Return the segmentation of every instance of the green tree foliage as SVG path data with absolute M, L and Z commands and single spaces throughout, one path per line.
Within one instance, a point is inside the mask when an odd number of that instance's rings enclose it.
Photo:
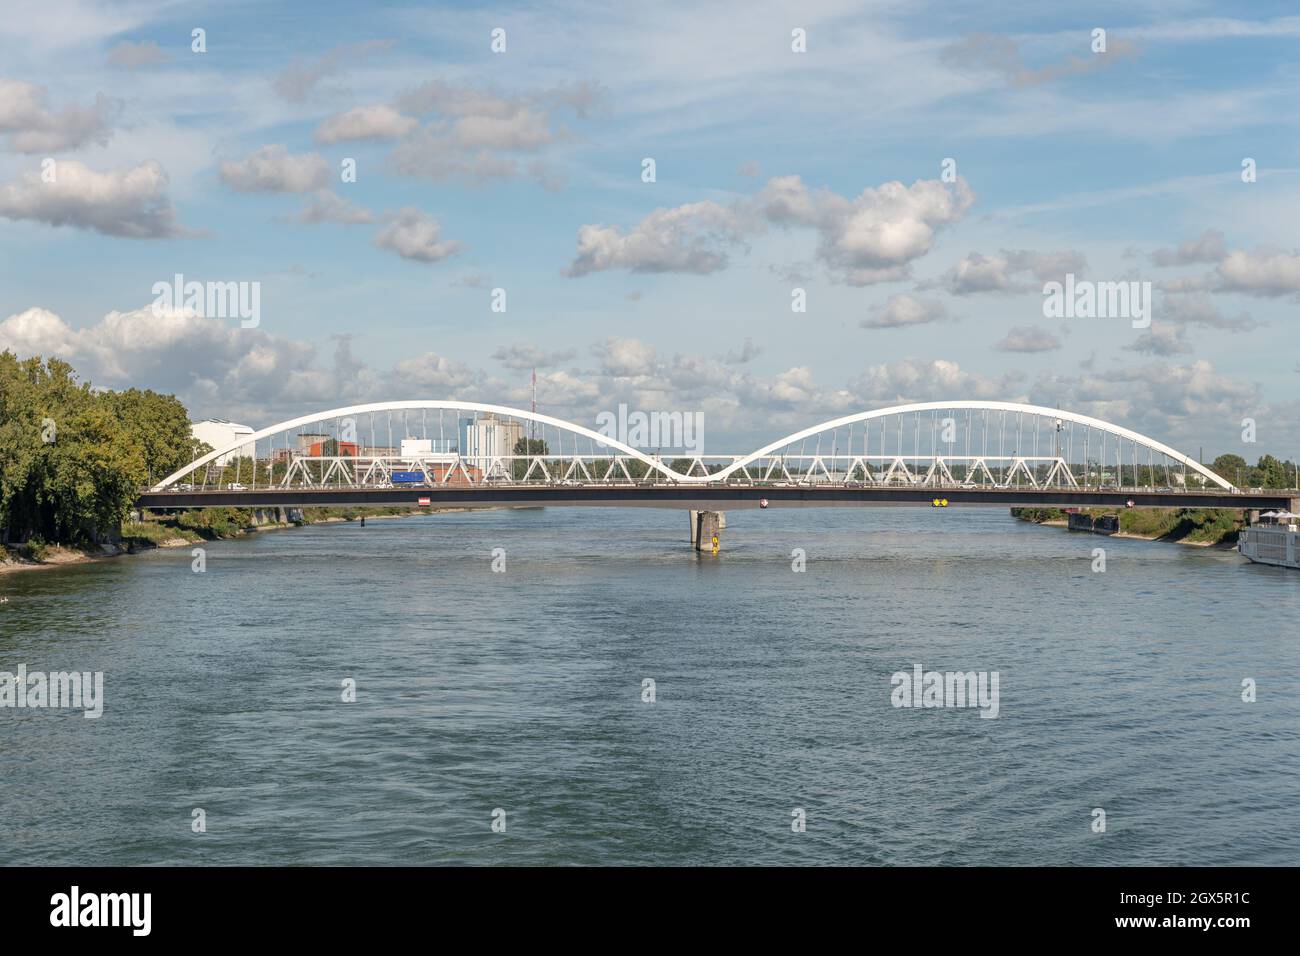
M 542 439 L 535 439 L 521 438 L 515 443 L 513 454 L 517 456 L 521 455 L 530 456 L 545 456 L 549 454 L 549 449 L 547 443 Z
M 1244 479 L 1248 465 L 1244 458 L 1235 454 L 1224 454 L 1217 457 L 1210 465 L 1210 469 L 1229 482 L 1235 484 Z
M 120 422 L 139 439 L 143 447 L 148 480 L 152 482 L 173 472 L 195 458 L 195 445 L 197 441 L 191 435 L 187 408 L 173 396 L 133 388 L 125 391 L 105 393 Z
M 7 533 L 11 528 L 13 511 L 30 508 L 28 498 L 28 478 L 41 451 L 42 415 L 37 386 L 33 378 L 35 370 L 30 363 L 20 363 L 11 352 L 0 353 L 0 524 Z
M 1259 458 L 1256 465 L 1250 466 L 1242 456 L 1234 454 L 1226 454 L 1218 456 L 1209 468 L 1230 482 L 1244 488 L 1290 489 L 1298 487 L 1296 464 L 1290 460 L 1282 461 L 1267 453 Z
M 19 360 L 11 351 L 0 353 L 0 538 L 6 541 L 25 541 L 35 538 L 51 543 L 83 543 L 118 527 L 128 514 L 137 490 L 153 476 L 160 477 L 185 463 L 192 448 L 187 410 L 173 397 L 135 389 L 120 393 L 93 389 L 89 383 L 79 382 L 71 365 L 56 358 Z
M 1257 465 L 1247 472 L 1247 482 L 1249 487 L 1277 488 L 1290 488 L 1296 486 L 1296 472 L 1294 463 L 1290 461 L 1282 461 L 1270 455 L 1264 455 L 1258 461 Z
M 547 443 L 542 439 L 519 438 L 515 444 L 512 455 L 519 456 L 549 456 L 549 449 Z M 522 480 L 528 469 L 530 462 L 519 460 L 512 462 L 512 475 L 515 480 Z M 539 473 L 535 472 L 533 477 L 539 477 Z

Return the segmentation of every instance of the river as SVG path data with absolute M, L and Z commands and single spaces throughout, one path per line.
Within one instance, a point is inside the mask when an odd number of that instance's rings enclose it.
M 454 513 L 272 531 L 205 545 L 206 570 L 196 574 L 189 548 L 0 577 L 0 670 L 104 672 L 103 716 L 89 720 L 77 709 L 0 709 L 0 862 L 99 864 L 1300 864 L 1300 572 L 1250 565 L 1232 552 L 1078 534 L 1021 523 L 998 509 L 775 509 L 729 513 L 720 556 L 691 552 L 684 513 L 657 510 L 547 509 Z M 999 673 L 997 718 L 970 707 L 910 708 L 892 705 L 892 674 L 924 670 Z M 1257 701 L 1243 702 L 1243 680 L 1255 681 Z M 1105 548 L 1105 571 L 1094 571 L 1093 548 Z

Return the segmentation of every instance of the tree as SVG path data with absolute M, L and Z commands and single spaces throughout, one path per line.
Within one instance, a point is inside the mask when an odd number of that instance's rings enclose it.
M 542 439 L 535 439 L 521 438 L 515 443 L 513 454 L 517 456 L 544 456 L 549 455 L 549 449 L 547 443 Z
M 118 528 L 129 512 L 136 492 L 147 474 L 143 444 L 134 435 L 123 434 L 119 421 L 108 403 L 89 400 L 67 418 L 57 441 L 49 443 L 38 481 L 41 531 L 46 540 L 73 543 L 91 541 L 99 533 Z
M 547 443 L 542 439 L 519 438 L 516 442 L 513 449 L 513 456 L 549 456 L 549 449 Z M 527 473 L 530 462 L 517 460 L 512 463 L 512 477 L 516 480 L 522 480 Z
M 1249 487 L 1278 488 L 1292 488 L 1295 476 L 1295 465 L 1291 462 L 1283 462 L 1268 454 L 1261 456 L 1257 464 L 1247 472 L 1247 482 Z
M 1241 482 L 1247 468 L 1247 464 L 1244 458 L 1235 454 L 1224 454 L 1217 457 L 1209 467 L 1213 471 L 1229 482 L 1235 485 Z
M 147 479 L 151 481 L 169 474 L 195 458 L 192 453 L 195 440 L 191 435 L 187 410 L 182 403 L 173 396 L 133 388 L 122 392 L 105 392 L 124 429 L 134 434 L 143 444 Z
M 0 352 L 0 533 L 3 541 L 26 539 L 23 531 L 29 523 L 29 513 L 33 505 L 28 496 L 29 477 L 41 448 L 42 434 L 42 417 L 39 413 L 35 369 L 30 362 L 20 362 L 12 352 Z
M 0 353 L 0 533 L 5 541 L 26 541 L 37 538 L 50 543 L 84 543 L 119 526 L 130 511 L 137 491 L 153 475 L 169 473 L 188 461 L 192 447 L 187 412 L 174 397 L 134 389 L 121 393 L 93 389 L 89 383 L 79 382 L 71 365 L 56 358 L 19 360 L 11 351 Z

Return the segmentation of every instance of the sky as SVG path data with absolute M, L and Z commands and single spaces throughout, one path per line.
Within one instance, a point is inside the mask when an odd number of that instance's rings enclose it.
M 1300 19 L 1286 4 L 809 2 L 442 4 L 7 0 L 0 24 L 0 349 L 65 359 L 94 385 L 174 391 L 196 417 L 225 417 L 257 427 L 318 410 L 383 399 L 460 399 L 528 407 L 530 370 L 537 368 L 539 411 L 589 426 L 613 408 L 703 413 L 707 451 L 737 453 L 820 420 L 903 402 L 994 398 L 1060 407 L 1135 429 L 1192 454 L 1300 454 L 1300 358 L 1293 344 L 1300 280 L 1300 160 L 1295 105 L 1300 85 Z M 1048 317 L 1044 288 L 1071 275 L 1074 283 L 1150 282 L 1149 326 L 1127 315 Z M 258 292 L 257 319 L 159 302 L 157 283 L 239 283 Z

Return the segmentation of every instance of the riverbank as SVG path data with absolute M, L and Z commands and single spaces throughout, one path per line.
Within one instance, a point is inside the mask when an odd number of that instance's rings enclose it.
M 0 548 L 0 575 L 23 570 L 38 570 L 107 559 L 127 553 L 125 549 L 115 545 L 72 547 L 46 545 L 32 550 L 25 546 Z M 180 540 L 176 546 L 187 542 Z
M 1120 530 L 1114 534 L 1101 536 L 1166 542 L 1198 547 L 1234 548 L 1243 523 L 1242 512 L 1232 509 L 1126 509 L 1118 512 Z M 1068 519 L 1064 510 L 1052 508 L 1013 508 L 1010 513 L 1019 520 L 1046 526 L 1068 528 Z M 1107 514 L 1117 514 L 1100 508 L 1080 509 L 1081 513 L 1097 518 Z
M 110 559 L 156 549 L 186 547 L 205 541 L 232 539 L 260 532 L 312 525 L 468 511 L 496 509 L 438 508 L 405 509 L 401 508 L 310 508 L 289 510 L 298 517 L 290 519 L 285 509 L 213 509 L 185 512 L 172 517 L 125 523 L 117 539 L 110 543 L 80 546 L 50 545 L 37 542 L 14 546 L 0 546 L 0 575 L 18 571 L 47 569 Z

